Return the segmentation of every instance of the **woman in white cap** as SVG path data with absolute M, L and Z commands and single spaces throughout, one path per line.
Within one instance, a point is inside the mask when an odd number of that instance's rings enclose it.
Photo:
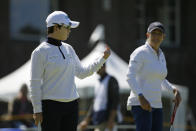
M 172 85 L 166 80 L 167 72 L 165 57 L 160 47 L 161 44 L 165 36 L 165 30 L 163 26 L 160 22 L 154 22 L 149 25 L 147 32 L 147 38 L 146 43 L 138 48 L 131 54 L 129 63 L 129 67 L 127 76 L 127 80 L 131 88 L 131 92 L 128 98 L 127 105 L 128 109 L 132 112 L 136 125 L 136 131 L 162 131 L 163 118 L 162 109 L 161 93 L 162 87 L 166 88 L 170 91 L 174 93 L 175 97 L 175 102 L 178 107 L 181 101 L 181 97 L 179 91 Z
M 61 11 L 55 11 L 49 15 L 46 20 L 48 31 L 47 29 L 48 36 L 47 41 L 42 43 L 32 52 L 31 61 L 30 89 L 30 98 L 31 98 L 34 110 L 34 116 L 35 124 L 41 123 L 42 131 L 76 131 L 78 120 L 78 100 L 79 96 L 77 92 L 75 83 L 74 78 L 76 76 L 81 79 L 91 75 L 95 72 L 99 70 L 101 66 L 105 63 L 106 59 L 110 56 L 110 49 L 106 47 L 106 49 L 102 56 L 99 57 L 90 64 L 86 66 L 83 66 L 71 45 L 61 42 L 68 38 L 71 28 L 76 28 L 79 24 L 79 22 L 73 21 L 70 20 L 67 14 Z

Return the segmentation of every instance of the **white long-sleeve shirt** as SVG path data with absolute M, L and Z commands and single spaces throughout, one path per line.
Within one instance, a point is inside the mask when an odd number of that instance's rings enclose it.
M 46 99 L 66 102 L 74 100 L 78 98 L 79 98 L 79 96 L 76 89 L 75 80 L 75 76 L 76 76 L 81 79 L 91 75 L 99 69 L 105 63 L 105 59 L 101 57 L 97 59 L 90 64 L 86 66 L 83 66 L 80 61 L 73 48 L 68 44 L 62 42 L 62 44 L 59 48 L 58 50 L 58 46 L 53 45 L 46 42 L 42 42 L 32 53 L 31 59 L 30 88 L 30 98 L 31 98 L 34 109 L 34 113 L 42 112 L 41 100 L 46 100 Z M 61 53 L 60 50 L 61 50 L 65 58 L 66 59 L 63 58 Z
M 146 44 L 139 47 L 131 54 L 130 58 L 128 71 L 127 78 L 128 83 L 131 88 L 130 96 L 128 98 L 127 104 L 128 108 L 129 108 L 134 105 L 140 105 L 138 98 L 139 93 L 140 94 L 141 92 L 144 96 L 149 102 L 152 108 L 162 108 L 161 93 L 161 88 L 164 87 L 170 91 L 174 91 L 172 90 L 176 88 L 166 80 L 167 72 L 166 62 L 165 57 L 161 49 L 159 49 L 159 53 L 157 54 L 153 48 L 146 42 Z

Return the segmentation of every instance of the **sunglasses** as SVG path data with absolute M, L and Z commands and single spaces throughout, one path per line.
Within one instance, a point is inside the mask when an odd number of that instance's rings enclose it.
M 56 24 L 66 29 L 70 30 L 71 28 L 71 26 L 68 26 L 64 24 L 52 23 L 55 24 Z
M 62 24 L 64 25 L 60 25 L 64 28 L 70 30 L 71 28 L 71 26 L 69 26 Z

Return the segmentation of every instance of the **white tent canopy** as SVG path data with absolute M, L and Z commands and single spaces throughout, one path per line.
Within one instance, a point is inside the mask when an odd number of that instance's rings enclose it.
M 5 100 L 11 100 L 16 96 L 19 91 L 21 86 L 22 86 L 22 84 L 26 83 L 28 86 L 29 80 L 30 62 L 30 61 L 27 62 L 22 66 L 10 74 L 9 74 L 1 79 L 0 80 L 0 99 Z

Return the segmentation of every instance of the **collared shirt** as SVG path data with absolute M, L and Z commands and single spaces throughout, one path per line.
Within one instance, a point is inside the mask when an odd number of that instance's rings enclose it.
M 62 44 L 59 45 L 51 44 L 47 42 L 42 42 L 32 53 L 31 59 L 30 90 L 30 98 L 31 98 L 34 109 L 34 113 L 41 112 L 42 112 L 41 100 L 46 100 L 46 99 L 66 102 L 74 100 L 78 98 L 79 98 L 79 96 L 76 89 L 75 80 L 75 76 L 76 76 L 81 79 L 91 75 L 95 72 L 100 69 L 101 66 L 105 63 L 105 59 L 101 57 L 96 59 L 97 60 L 93 61 L 87 65 L 82 65 L 79 59 L 71 45 L 61 42 Z
M 128 84 L 130 85 L 131 89 L 130 95 L 128 98 L 127 104 L 128 106 L 135 105 L 140 105 L 138 98 L 139 93 L 140 94 L 141 92 L 144 96 L 150 103 L 152 108 L 162 108 L 161 93 L 162 89 L 160 88 L 164 87 L 170 91 L 172 91 L 175 87 L 170 84 L 166 79 L 167 74 L 167 70 L 165 57 L 161 49 L 159 47 L 159 50 L 157 54 L 154 49 L 150 46 L 148 42 L 146 42 L 146 44 L 139 47 L 131 54 L 130 58 L 128 71 L 127 78 Z

